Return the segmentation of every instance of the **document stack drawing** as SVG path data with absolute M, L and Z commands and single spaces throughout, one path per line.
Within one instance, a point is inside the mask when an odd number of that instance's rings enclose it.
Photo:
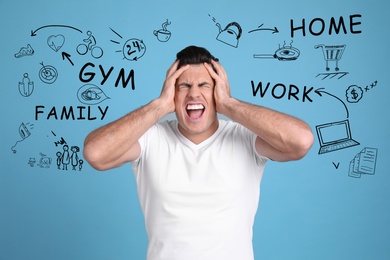
M 376 148 L 372 148 L 366 147 L 351 160 L 349 170 L 349 176 L 352 177 L 356 178 L 360 178 L 362 174 L 374 175 L 375 174 L 376 164 L 377 155 L 378 151 Z

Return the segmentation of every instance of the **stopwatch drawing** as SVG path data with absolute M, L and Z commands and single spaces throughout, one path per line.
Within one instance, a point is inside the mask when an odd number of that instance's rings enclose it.
M 126 41 L 126 42 L 123 47 L 123 54 L 125 59 L 132 61 L 136 61 L 144 55 L 146 51 L 146 47 L 143 41 L 138 39 L 133 38 Z

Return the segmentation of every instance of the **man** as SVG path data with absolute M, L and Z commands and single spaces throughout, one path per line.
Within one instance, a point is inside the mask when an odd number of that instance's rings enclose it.
M 136 180 L 139 198 L 144 215 L 149 241 L 147 259 L 152 260 L 160 259 L 181 260 L 185 259 L 240 260 L 254 259 L 252 244 L 252 228 L 259 200 L 261 178 L 266 160 L 283 161 L 300 159 L 307 153 L 313 142 L 313 137 L 310 127 L 302 121 L 290 116 L 267 108 L 246 103 L 231 97 L 227 74 L 219 62 L 206 49 L 194 46 L 189 46 L 177 54 L 177 60 L 169 69 L 160 96 L 148 104 L 109 124 L 92 132 L 85 140 L 84 155 L 88 162 L 98 170 L 105 170 L 131 162 Z M 176 112 L 177 120 L 159 122 L 166 114 Z M 218 120 L 217 113 L 227 116 L 233 121 Z

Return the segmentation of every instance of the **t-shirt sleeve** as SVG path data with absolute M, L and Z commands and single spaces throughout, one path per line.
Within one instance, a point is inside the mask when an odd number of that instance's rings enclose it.
M 258 166 L 263 165 L 270 159 L 264 156 L 259 154 L 256 149 L 256 143 L 257 135 L 252 132 L 248 130 L 250 132 L 252 141 L 251 140 L 253 152 L 255 156 L 256 160 L 256 162 Z
M 139 157 L 133 161 L 131 162 L 132 166 L 133 167 L 137 167 L 144 156 L 146 147 L 151 135 L 156 131 L 157 125 L 154 125 L 146 131 L 138 140 L 138 143 L 139 141 L 141 151 Z
M 246 142 L 244 143 L 248 144 L 248 148 L 251 152 L 253 157 L 256 161 L 257 166 L 261 167 L 270 159 L 266 157 L 259 154 L 256 149 L 256 141 L 257 135 L 245 127 L 235 122 L 236 126 L 235 128 L 238 133 L 233 134 L 237 137 L 241 136 L 242 140 L 240 141 Z

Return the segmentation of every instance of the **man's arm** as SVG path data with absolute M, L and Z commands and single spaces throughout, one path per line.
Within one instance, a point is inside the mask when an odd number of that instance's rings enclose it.
M 138 140 L 147 130 L 167 114 L 174 112 L 175 108 L 174 103 L 175 84 L 176 80 L 189 66 L 185 66 L 177 70 L 177 62 L 175 62 L 168 71 L 160 97 L 152 101 L 146 105 L 132 112 L 117 120 L 91 132 L 85 139 L 83 153 L 85 158 L 93 168 L 100 170 L 105 170 L 121 166 L 125 163 L 137 159 L 141 152 Z
M 265 107 L 254 105 L 240 101 L 230 96 L 230 90 L 227 75 L 223 68 L 219 63 L 212 61 L 214 67 L 217 73 L 209 65 L 205 64 L 210 74 L 214 79 L 216 83 L 214 92 L 215 96 L 217 112 L 225 115 L 233 120 L 249 129 L 257 135 L 256 144 L 256 149 L 258 153 L 271 159 L 277 161 L 282 161 L 297 160 L 303 157 L 309 150 L 313 143 L 314 139 L 311 128 L 306 123 L 301 120 L 280 112 L 275 111 Z

